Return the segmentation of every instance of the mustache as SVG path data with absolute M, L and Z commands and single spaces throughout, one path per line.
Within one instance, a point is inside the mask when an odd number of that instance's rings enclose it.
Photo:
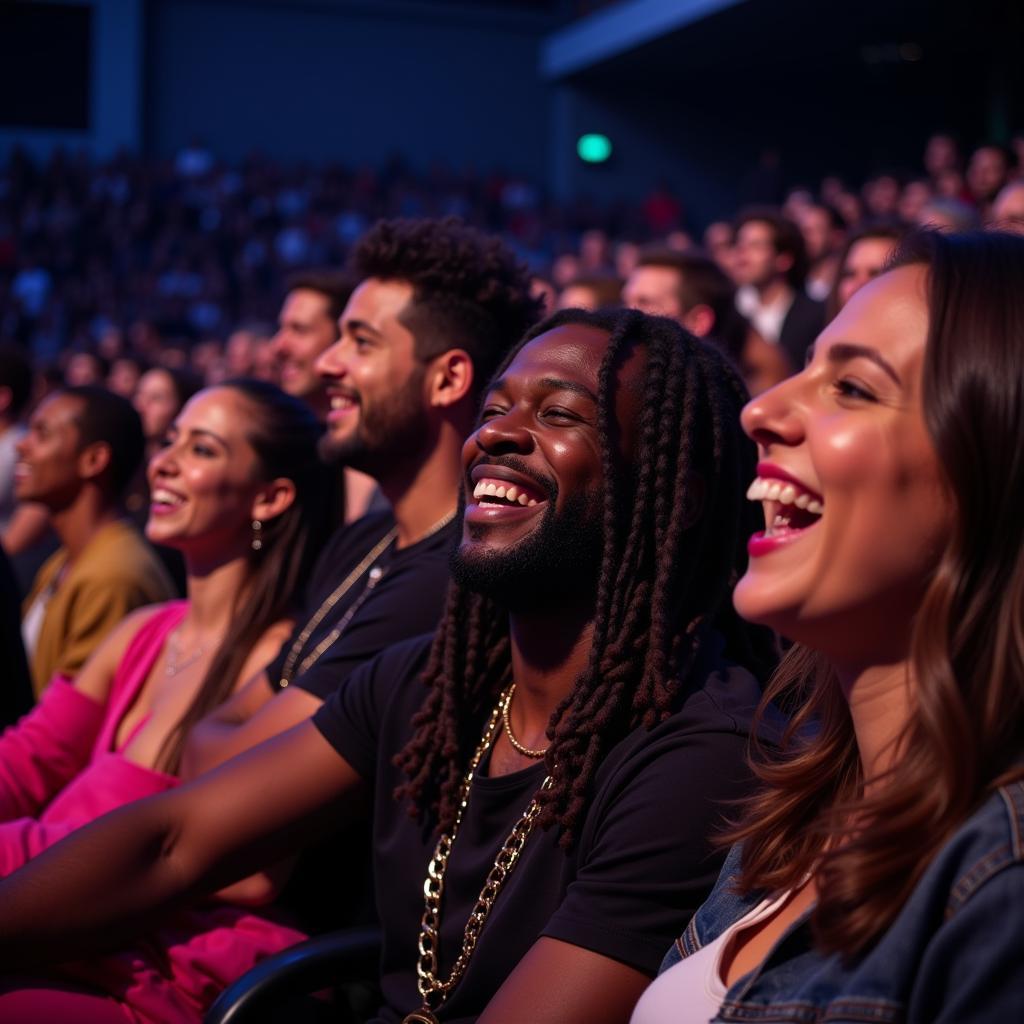
M 502 467 L 519 474 L 536 484 L 547 496 L 550 501 L 554 502 L 558 495 L 557 484 L 551 479 L 541 476 L 522 460 L 512 455 L 494 457 L 485 455 L 474 461 L 470 468 L 472 470 L 479 466 L 489 466 Z M 467 484 L 467 489 L 472 490 L 471 486 Z

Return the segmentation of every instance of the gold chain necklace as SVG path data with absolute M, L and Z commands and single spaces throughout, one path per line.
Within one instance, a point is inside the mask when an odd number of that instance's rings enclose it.
M 278 685 L 280 689 L 286 688 L 296 676 L 304 674 L 340 636 L 360 607 L 386 573 L 386 567 L 372 565 L 397 537 L 398 529 L 397 524 L 376 544 L 330 595 L 323 601 L 292 645 L 287 656 Z M 312 634 L 325 617 L 369 568 L 369 574 L 366 586 L 339 622 L 302 661 L 296 672 L 296 663 Z M 437 533 L 451 522 L 456 514 L 453 510 L 428 529 L 426 533 L 413 543 L 420 543 Z
M 424 910 L 418 944 L 417 987 L 424 1004 L 403 1018 L 402 1024 L 441 1024 L 433 1011 L 450 995 L 464 974 L 488 916 L 506 880 L 513 870 L 530 835 L 540 808 L 537 796 L 552 785 L 552 775 L 546 777 L 525 811 L 514 826 L 498 854 L 466 923 L 461 950 L 446 980 L 438 977 L 438 963 L 442 897 L 450 854 L 467 806 L 471 784 L 481 760 L 493 741 L 511 698 L 514 684 L 501 697 L 491 714 L 461 787 L 458 806 L 450 834 L 441 834 L 430 863 L 424 887 Z
M 526 747 L 515 736 L 512 729 L 510 719 L 510 711 L 512 699 L 515 691 L 515 684 L 513 683 L 508 692 L 508 698 L 502 705 L 502 720 L 506 736 L 514 750 L 526 757 L 536 760 L 545 757 L 547 748 L 538 750 Z

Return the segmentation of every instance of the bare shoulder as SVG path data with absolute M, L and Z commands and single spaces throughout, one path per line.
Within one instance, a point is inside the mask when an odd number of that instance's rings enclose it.
M 169 608 L 173 602 L 163 602 L 138 608 L 129 613 L 117 624 L 97 647 L 75 679 L 75 687 L 94 699 L 102 702 L 106 700 L 113 677 L 131 642 L 146 624 Z

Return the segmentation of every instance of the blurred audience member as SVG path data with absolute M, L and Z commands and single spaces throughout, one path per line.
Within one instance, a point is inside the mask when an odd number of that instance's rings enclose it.
M 958 144 L 954 136 L 945 132 L 937 132 L 930 136 L 926 144 L 923 159 L 923 165 L 933 185 L 937 186 L 939 181 L 944 174 L 951 171 L 958 172 L 962 163 Z
M 736 222 L 735 279 L 740 286 L 737 295 L 737 307 L 766 342 L 778 345 L 786 355 L 792 371 L 802 367 L 807 349 L 814 340 L 824 324 L 824 304 L 808 296 L 804 290 L 807 267 L 807 257 L 802 235 L 795 224 L 771 208 L 750 208 L 741 212 Z
M 988 225 L 992 229 L 1006 231 L 1018 234 L 1024 234 L 1024 181 L 1017 180 L 1005 185 L 996 198 L 992 206 Z
M 715 221 L 708 225 L 703 236 L 704 249 L 725 273 L 733 278 L 734 266 L 734 233 L 732 223 L 725 221 Z
M 64 383 L 70 387 L 106 387 L 107 378 L 110 369 L 106 360 L 95 352 L 86 350 L 73 352 L 68 359 L 64 374 Z
M 123 516 L 122 497 L 143 456 L 144 441 L 140 419 L 128 401 L 98 387 L 69 387 L 50 395 L 33 413 L 26 436 L 19 442 L 15 481 L 17 499 L 45 504 L 62 546 L 41 568 L 24 603 L 22 631 L 31 666 L 35 693 L 40 694 L 55 674 L 72 678 L 109 631 L 133 608 L 174 596 L 171 582 L 155 554 Z
M 1011 155 L 1004 147 L 994 144 L 986 144 L 977 148 L 972 155 L 968 166 L 966 179 L 969 193 L 981 212 L 983 219 L 988 215 L 990 206 L 999 192 L 1009 179 L 1012 163 Z
M 916 222 L 916 226 L 929 227 L 952 232 L 963 232 L 975 230 L 980 224 L 977 208 L 962 199 L 943 196 L 936 196 L 927 202 L 920 210 Z
M 132 354 L 124 353 L 112 358 L 105 385 L 114 393 L 131 400 L 135 394 L 139 380 L 148 368 L 144 360 Z
M 304 400 L 321 422 L 326 421 L 329 403 L 324 383 L 315 367 L 321 354 L 337 340 L 339 333 L 339 320 L 352 293 L 353 283 L 347 275 L 336 271 L 304 271 L 293 275 L 287 283 L 287 291 L 278 319 L 278 329 L 272 339 L 272 349 L 279 365 L 280 385 L 285 392 Z
M 556 309 L 579 308 L 591 311 L 618 306 L 620 302 L 622 291 L 622 283 L 618 278 L 608 274 L 582 274 L 569 283 L 560 293 L 556 305 Z
M 910 182 L 905 186 L 898 207 L 899 217 L 906 225 L 918 225 L 921 212 L 932 199 L 932 189 L 930 184 L 927 180 L 919 179 Z
M 895 175 L 890 173 L 883 173 L 867 181 L 862 190 L 867 217 L 874 219 L 884 219 L 897 217 L 901 191 L 901 183 Z
M 837 256 L 845 237 L 845 225 L 841 217 L 835 209 L 822 203 L 812 202 L 799 208 L 796 221 L 803 236 L 809 264 L 805 288 L 812 298 L 822 300 L 827 296 L 834 282 L 838 263 Z
M 883 224 L 863 228 L 851 234 L 840 256 L 838 275 L 826 303 L 827 320 L 831 321 L 857 291 L 876 277 L 882 272 L 904 233 L 901 227 Z
M 32 396 L 32 369 L 28 358 L 18 347 L 3 345 L 0 349 L 0 540 L 7 529 L 15 510 L 14 483 L 14 470 L 17 459 L 16 447 L 25 432 L 21 419 Z

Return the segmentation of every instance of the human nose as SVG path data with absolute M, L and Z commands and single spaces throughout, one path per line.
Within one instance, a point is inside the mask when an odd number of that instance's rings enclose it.
M 513 409 L 506 413 L 492 416 L 480 425 L 474 436 L 475 444 L 487 454 L 494 455 L 510 452 L 522 453 L 530 451 L 533 446 L 533 436 L 517 411 Z
M 801 374 L 783 381 L 753 398 L 743 409 L 741 415 L 741 425 L 746 434 L 763 449 L 779 444 L 791 446 L 799 443 L 803 436 L 803 404 L 799 397 L 799 382 Z
M 345 339 L 339 339 L 322 352 L 316 361 L 315 368 L 318 375 L 325 378 L 336 379 L 344 377 L 348 372 L 348 347 Z
M 147 467 L 147 477 L 151 481 L 160 476 L 171 476 L 177 471 L 175 446 L 172 442 L 157 449 L 150 458 Z

